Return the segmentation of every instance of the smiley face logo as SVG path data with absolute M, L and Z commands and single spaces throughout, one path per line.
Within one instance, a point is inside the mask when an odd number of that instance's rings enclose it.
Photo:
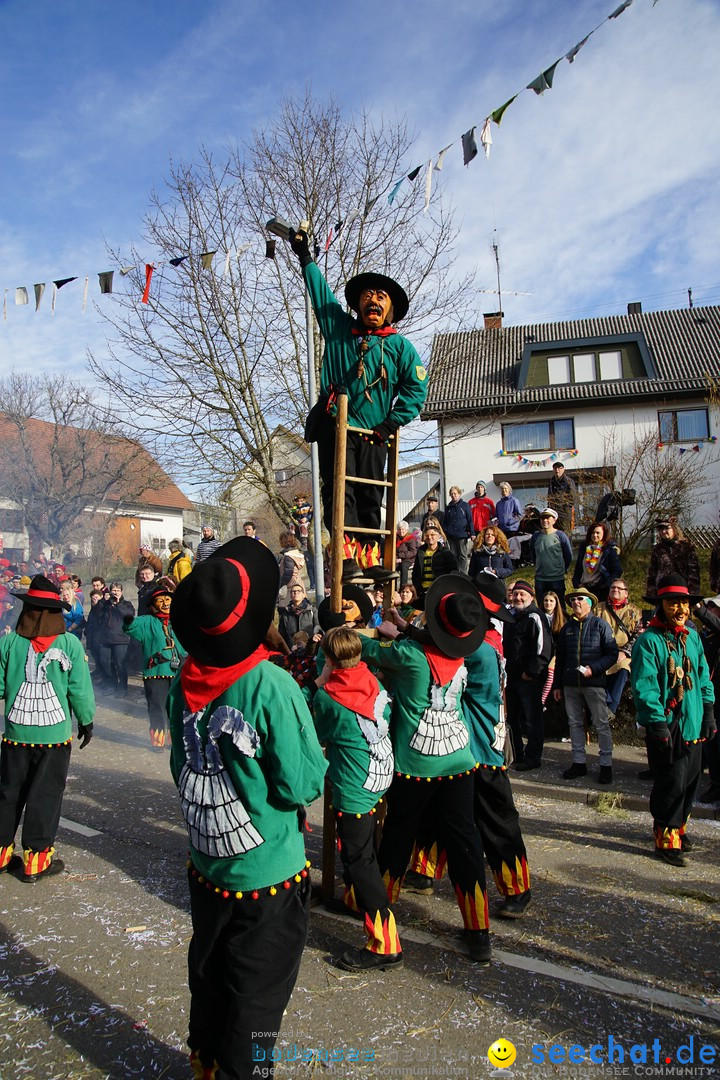
M 511 1042 L 504 1038 L 500 1038 L 491 1045 L 488 1050 L 488 1058 L 491 1064 L 498 1068 L 509 1068 L 514 1062 L 517 1054 L 515 1046 Z

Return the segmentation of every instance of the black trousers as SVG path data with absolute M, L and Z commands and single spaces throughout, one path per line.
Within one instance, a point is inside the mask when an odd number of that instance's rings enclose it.
M 197 881 L 190 871 L 189 878 L 193 933 L 188 952 L 189 985 L 191 996 L 188 1045 L 205 1060 L 218 1062 L 217 1080 L 250 1080 L 258 1063 L 269 1071 L 261 1075 L 274 1076 L 274 1070 L 267 1060 L 275 1044 L 283 1015 L 296 981 L 308 928 L 310 889 L 310 875 L 287 890 L 280 888 L 273 897 L 264 889 L 259 898 L 227 899 Z
M 352 535 L 352 525 L 380 529 L 382 501 L 385 489 L 379 486 L 348 482 L 345 486 L 344 521 L 347 533 Z M 369 442 L 365 436 L 348 432 L 346 474 L 378 480 L 384 479 L 387 456 L 387 446 L 381 443 Z M 332 533 L 332 511 L 334 484 L 335 446 L 335 423 L 325 423 L 317 438 L 319 467 L 322 484 L 323 517 L 326 528 Z M 359 533 L 358 538 L 363 545 L 374 538 Z
M 509 777 L 505 770 L 480 767 L 474 772 L 474 820 L 481 837 L 483 848 L 499 893 L 503 896 L 522 894 L 530 889 L 530 877 L 525 846 L 520 826 L 519 814 L 515 806 Z M 445 865 L 445 854 L 438 849 L 434 818 L 430 815 L 424 819 L 417 841 L 417 852 L 413 862 L 413 870 L 426 876 L 442 878 Z
M 167 717 L 166 704 L 172 677 L 163 677 L 146 678 L 142 681 L 149 714 L 149 725 L 151 729 L 161 731 L 167 729 Z
M 544 743 L 544 722 L 542 702 L 542 693 L 545 680 L 544 676 L 530 680 L 523 680 L 520 674 L 508 678 L 506 689 L 506 708 L 507 722 L 512 734 L 515 761 L 520 762 L 526 759 L 530 762 L 537 763 L 541 761 Z M 527 746 L 523 745 L 523 735 L 527 736 Z
M 653 775 L 653 785 L 650 796 L 649 807 L 654 820 L 656 847 L 679 847 L 673 840 L 672 833 L 682 828 L 689 818 L 701 775 L 702 757 L 702 743 L 688 745 L 688 753 L 669 765 L 663 763 L 649 751 L 648 759 Z
M 57 832 L 71 754 L 71 744 L 48 746 L 13 745 L 4 741 L 0 753 L 0 847 L 12 845 L 24 811 L 22 847 L 37 852 L 44 851 L 53 845 Z
M 453 885 L 465 928 L 473 930 L 488 928 L 487 896 L 482 841 L 474 822 L 473 811 L 474 776 L 470 773 L 455 777 L 430 780 L 395 776 L 387 793 L 387 812 L 378 858 L 379 865 L 391 903 L 396 899 L 424 819 L 429 817 L 434 821 L 438 844 L 447 854 L 448 874 Z
M 127 658 L 129 641 L 126 643 L 103 644 L 100 648 L 99 657 L 102 677 L 105 681 L 114 686 L 120 691 L 127 691 L 128 675 Z

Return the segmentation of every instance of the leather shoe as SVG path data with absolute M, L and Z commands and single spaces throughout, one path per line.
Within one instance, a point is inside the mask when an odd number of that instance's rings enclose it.
M 489 930 L 469 930 L 465 929 L 464 938 L 468 946 L 470 960 L 483 966 L 487 966 L 491 963 L 492 949 L 490 941 Z
M 434 879 L 411 870 L 409 870 L 405 875 L 402 886 L 402 891 L 424 895 L 432 895 L 434 888 Z
M 403 964 L 403 953 L 389 954 L 378 954 L 364 948 L 345 952 L 337 962 L 337 966 L 343 970 L 354 972 L 362 972 L 374 970 L 384 971 L 393 968 L 400 968 Z
M 611 766 L 601 766 L 599 772 L 598 783 L 602 785 L 608 785 L 612 783 L 613 775 Z
M 656 856 L 665 862 L 675 867 L 685 867 L 687 863 L 682 851 L 678 849 L 672 849 L 656 848 L 655 851 Z
M 508 919 L 517 919 L 522 918 L 532 902 L 530 889 L 522 894 L 507 896 L 503 901 L 496 911 L 497 916 Z
M 42 871 L 38 873 L 28 875 L 23 873 L 21 880 L 25 883 L 31 884 L 45 878 L 59 874 L 64 870 L 65 866 L 63 859 L 53 858 L 49 865 Z
M 584 776 L 586 776 L 588 771 L 586 764 L 575 763 L 562 773 L 562 778 L 569 780 Z
M 23 862 L 21 856 L 13 854 L 8 862 L 4 867 L 0 868 L 0 875 L 8 873 L 14 873 L 23 866 Z

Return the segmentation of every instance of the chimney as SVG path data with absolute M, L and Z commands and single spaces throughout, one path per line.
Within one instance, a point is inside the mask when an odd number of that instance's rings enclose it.
M 499 312 L 484 313 L 484 327 L 486 330 L 493 329 L 501 329 L 504 312 L 498 311 Z
M 642 313 L 642 302 L 631 302 L 627 304 L 627 311 L 628 315 L 638 315 Z

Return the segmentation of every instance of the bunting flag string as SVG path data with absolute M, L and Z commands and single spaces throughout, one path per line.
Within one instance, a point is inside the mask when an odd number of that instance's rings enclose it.
M 488 160 L 492 143 L 491 123 L 500 125 L 507 110 L 517 99 L 524 89 L 541 96 L 552 87 L 558 66 L 564 58 L 571 65 L 590 39 L 605 23 L 616 19 L 631 6 L 634 0 L 624 0 L 611 13 L 567 52 L 499 106 L 488 112 L 480 128 L 479 141 Z M 367 218 L 382 196 L 382 192 L 365 200 L 364 209 L 355 208 L 329 230 L 325 246 L 326 253 L 338 238 L 342 227 L 346 230 L 357 217 Z M 432 193 L 432 173 L 443 169 L 447 152 L 457 144 L 457 139 L 443 147 L 437 154 L 434 166 L 432 157 L 427 161 L 425 177 L 423 213 L 429 209 Z M 473 124 L 460 138 L 464 166 L 468 166 L 478 155 L 477 124 Z M 218 249 L 204 251 L 197 256 L 189 252 L 169 259 L 168 264 L 177 269 L 190 257 L 200 257 L 203 270 L 211 270 L 214 257 L 218 254 Z M 393 182 L 386 203 L 392 207 L 405 180 L 414 183 L 424 166 L 419 164 Z M 237 258 L 251 247 L 252 243 L 246 243 L 241 248 L 224 250 L 224 267 L 221 276 L 227 277 L 233 255 Z M 76 276 L 52 280 L 51 315 L 54 315 L 58 291 L 78 278 Z M 113 294 L 113 271 L 98 272 L 100 295 Z M 140 303 L 149 303 L 150 284 L 156 263 L 145 263 L 145 286 Z M 16 307 L 29 304 L 28 288 L 19 285 L 14 291 Z M 34 284 L 35 312 L 39 310 L 46 284 Z M 265 257 L 275 259 L 275 240 L 266 240 Z M 3 292 L 3 322 L 8 320 L 8 287 Z M 137 268 L 137 263 L 118 267 L 120 274 L 124 277 Z M 90 278 L 86 277 L 83 293 L 83 311 L 85 311 Z M 658 442 L 658 450 L 664 445 Z
M 552 462 L 563 460 L 563 455 L 568 460 L 578 456 L 579 452 L 578 448 L 570 448 L 560 452 L 554 452 L 542 458 L 537 459 L 528 457 L 524 454 L 516 451 L 510 451 L 501 449 L 497 452 L 497 456 L 501 458 L 510 458 L 525 466 L 532 467 L 546 467 Z M 532 453 L 531 450 L 526 453 Z

